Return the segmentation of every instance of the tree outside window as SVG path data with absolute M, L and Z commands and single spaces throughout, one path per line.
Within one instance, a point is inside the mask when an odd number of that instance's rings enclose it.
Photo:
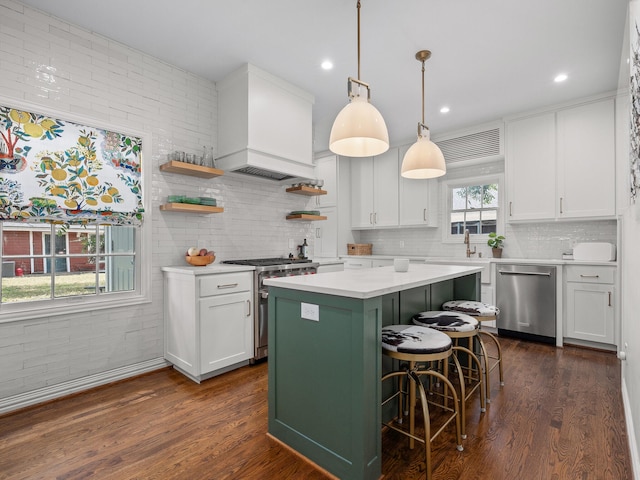
M 492 184 L 476 185 L 456 186 L 451 188 L 450 234 L 455 235 L 463 235 L 465 230 L 469 230 L 470 234 L 487 234 L 491 232 L 496 232 L 499 200 L 499 191 L 497 182 Z

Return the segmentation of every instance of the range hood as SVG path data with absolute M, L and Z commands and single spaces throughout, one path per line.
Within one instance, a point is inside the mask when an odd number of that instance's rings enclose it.
M 312 110 L 314 96 L 285 81 L 250 64 L 246 64 L 217 83 L 218 99 L 218 154 L 216 159 L 217 167 L 229 172 L 235 172 L 276 181 L 289 180 L 295 178 L 314 178 L 312 143 Z

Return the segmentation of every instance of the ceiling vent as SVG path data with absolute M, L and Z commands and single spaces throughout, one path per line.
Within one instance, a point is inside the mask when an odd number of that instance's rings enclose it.
M 498 159 L 503 156 L 502 126 L 495 127 L 481 130 L 433 140 L 442 151 L 447 164 L 451 164 L 469 161 L 486 161 Z

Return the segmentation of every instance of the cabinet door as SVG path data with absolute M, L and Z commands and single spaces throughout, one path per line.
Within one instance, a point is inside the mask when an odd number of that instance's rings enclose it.
M 560 111 L 557 113 L 558 141 L 558 175 L 559 217 L 567 218 L 601 216 L 615 216 L 615 152 L 614 107 L 613 99 L 606 100 Z
M 556 197 L 555 113 L 551 113 L 512 121 L 506 124 L 506 155 L 507 221 L 549 219 L 554 219 L 556 215 Z
M 253 358 L 253 312 L 251 306 L 251 296 L 250 291 L 204 298 L 199 301 L 200 327 L 200 371 L 201 375 Z
M 614 344 L 614 315 L 613 298 L 615 298 L 613 285 L 594 284 L 567 282 L 567 328 L 566 337 L 609 344 Z
M 393 148 L 381 155 L 374 157 L 374 185 L 373 192 L 374 218 L 374 226 L 379 227 L 398 226 L 399 220 L 398 203 L 399 199 L 398 182 L 399 169 L 398 164 L 398 148 Z
M 321 214 L 322 215 L 327 217 L 327 220 L 320 222 L 316 222 L 314 245 L 314 257 L 329 257 L 333 258 L 338 256 L 338 229 L 337 208 L 335 207 L 320 208 Z
M 374 211 L 373 202 L 374 183 L 373 160 L 370 156 L 365 158 L 350 158 L 351 188 L 351 224 L 352 228 L 373 228 L 373 215 Z
M 337 200 L 337 191 L 338 187 L 337 180 L 337 158 L 334 154 L 329 156 L 316 159 L 315 174 L 317 179 L 320 179 L 324 181 L 322 189 L 327 191 L 326 195 L 315 196 L 314 199 L 315 206 L 319 207 L 328 206 L 336 206 Z

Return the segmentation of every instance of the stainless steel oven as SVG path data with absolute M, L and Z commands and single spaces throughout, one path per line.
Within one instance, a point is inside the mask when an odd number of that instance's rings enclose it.
M 307 259 L 268 258 L 266 259 L 230 260 L 222 262 L 228 264 L 247 265 L 255 267 L 254 276 L 254 361 L 268 357 L 268 287 L 263 284 L 264 279 L 269 278 L 313 274 L 317 273 L 318 263 L 314 263 Z

